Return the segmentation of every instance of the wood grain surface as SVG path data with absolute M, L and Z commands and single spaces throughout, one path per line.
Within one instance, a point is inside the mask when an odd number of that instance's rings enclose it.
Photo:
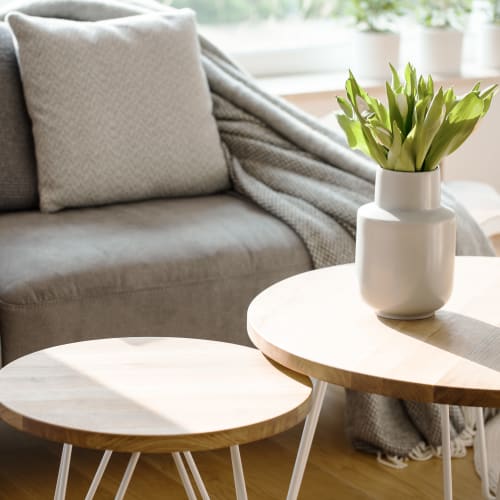
M 442 461 L 437 458 L 424 462 L 411 461 L 406 469 L 399 470 L 386 467 L 377 462 L 373 455 L 357 452 L 352 447 L 345 431 L 344 390 L 331 384 L 328 388 L 308 463 L 299 500 L 442 500 Z M 20 432 L 0 421 L 0 500 L 53 500 L 61 450 L 61 445 Z M 243 445 L 241 451 L 249 500 L 283 500 L 286 495 L 303 427 L 301 423 L 290 430 L 267 439 Z M 187 500 L 171 454 L 143 454 L 140 459 L 126 495 L 126 500 Z M 234 486 L 229 450 L 221 449 L 213 451 L 195 452 L 194 456 L 210 495 L 215 500 L 235 500 Z M 72 455 L 67 496 L 68 500 L 83 500 L 102 455 L 101 451 L 79 448 L 74 448 Z M 472 464 L 472 451 L 464 459 L 453 459 L 454 500 L 478 500 L 481 484 Z M 113 500 L 130 455 L 114 453 L 94 500 Z
M 270 287 L 254 299 L 248 310 L 248 332 L 254 344 L 271 358 L 293 370 L 351 389 L 419 401 L 480 406 L 500 407 L 500 259 L 483 257 L 459 257 L 456 261 L 454 291 L 448 304 L 431 318 L 414 321 L 389 320 L 380 318 L 365 304 L 359 294 L 353 265 L 338 266 L 309 272 L 285 280 Z
M 121 451 L 166 452 L 182 450 L 207 450 L 261 439 L 289 429 L 305 418 L 310 404 L 311 384 L 308 378 L 276 366 L 255 349 L 215 341 L 173 338 L 125 338 L 90 341 L 65 345 L 40 351 L 12 362 L 0 371 L 0 414 L 3 420 L 16 428 L 43 438 L 90 448 Z

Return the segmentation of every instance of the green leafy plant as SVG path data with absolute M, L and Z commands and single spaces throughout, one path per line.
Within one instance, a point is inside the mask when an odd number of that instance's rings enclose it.
M 414 67 L 409 63 L 404 70 L 404 81 L 391 65 L 392 83 L 386 82 L 387 106 L 377 99 L 368 95 L 366 91 L 360 86 L 351 71 L 346 83 L 347 99 L 336 97 L 341 110 L 337 116 L 338 121 L 345 133 L 350 147 L 360 150 L 375 160 L 382 168 L 410 172 L 435 170 L 442 159 L 456 150 L 470 135 L 478 122 L 487 112 L 498 85 L 493 85 L 482 91 L 478 82 L 472 90 L 462 97 L 456 96 L 452 88 L 445 90 L 441 87 L 436 93 L 431 75 L 426 79 L 422 76 L 418 77 Z
M 236 23 L 252 21 L 261 21 L 269 19 L 276 19 L 280 20 L 292 17 L 305 19 L 312 18 L 325 18 L 337 14 L 341 0 L 224 0 L 159 0 L 178 8 L 189 7 L 196 11 L 198 20 L 201 24 L 219 24 Z
M 462 28 L 465 15 L 472 10 L 472 0 L 418 0 L 416 4 L 415 10 L 417 21 L 425 27 L 434 28 Z
M 500 0 L 490 0 L 489 3 L 490 3 L 491 13 L 490 18 L 491 22 L 495 23 L 496 24 L 500 24 Z
M 407 0 L 350 0 L 345 3 L 343 11 L 344 14 L 354 17 L 355 23 L 358 28 L 365 31 L 380 32 L 389 31 L 395 19 L 406 12 Z

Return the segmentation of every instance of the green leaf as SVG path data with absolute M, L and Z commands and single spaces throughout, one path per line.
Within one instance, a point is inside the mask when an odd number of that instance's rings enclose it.
M 387 157 L 387 168 L 393 170 L 395 169 L 401 153 L 402 143 L 402 135 L 400 129 L 395 121 L 392 128 L 393 132 L 393 142 L 388 152 Z
M 455 104 L 435 137 L 424 164 L 424 170 L 432 170 L 444 157 L 452 153 L 462 145 L 472 132 L 480 118 L 483 116 L 484 104 L 483 100 L 475 93 L 471 92 L 464 97 Z
M 480 118 L 453 123 L 445 122 L 436 136 L 436 137 L 425 160 L 423 170 L 433 170 L 440 163 L 442 159 L 456 150 L 467 139 L 474 129 L 479 119 Z
M 498 84 L 493 84 L 480 93 L 479 95 L 483 100 L 491 95 L 492 96 L 496 94 L 498 89 Z
M 352 81 L 350 78 L 346 80 L 346 84 L 345 86 L 347 98 L 352 107 L 355 112 L 357 108 L 356 95 L 353 86 Z
M 404 73 L 405 73 L 405 93 L 408 95 L 415 95 L 417 88 L 417 80 L 416 71 L 414 67 L 409 63 L 407 63 Z
M 431 75 L 428 76 L 427 89 L 427 95 L 433 96 L 434 94 L 434 83 Z
M 494 94 L 489 94 L 484 100 L 483 112 L 481 116 L 482 117 L 486 115 L 486 114 L 489 110 L 492 100 L 492 99 L 494 96 Z
M 397 93 L 401 92 L 402 88 L 401 79 L 400 81 L 399 75 L 394 67 L 390 62 L 389 64 L 392 75 L 392 87 Z
M 389 109 L 389 117 L 391 125 L 395 123 L 397 124 L 400 130 L 404 128 L 404 123 L 396 101 L 396 95 L 394 91 L 387 82 L 386 87 L 387 98 Z
M 425 158 L 437 133 L 442 125 L 446 115 L 446 109 L 443 91 L 441 87 L 436 95 L 435 95 L 423 120 L 419 122 L 418 131 L 415 135 L 415 148 L 416 152 L 415 167 L 417 171 L 421 170 L 424 164 Z
M 397 170 L 408 172 L 413 172 L 417 169 L 415 167 L 414 144 L 414 128 L 408 135 L 402 144 L 400 157 L 396 169 Z
M 496 94 L 497 92 L 498 86 L 499 85 L 496 84 L 492 85 L 486 89 L 481 93 L 480 94 L 480 98 L 482 98 L 484 103 L 482 116 L 483 116 L 488 112 L 493 98 Z
M 339 106 L 344 113 L 346 115 L 350 118 L 352 118 L 354 114 L 352 107 L 349 102 L 345 99 L 341 97 L 337 96 L 337 101 L 339 105 Z
M 481 117 L 484 107 L 482 99 L 475 93 L 470 93 L 458 101 L 449 114 L 448 119 L 450 123 L 454 123 L 467 120 Z
M 427 86 L 423 76 L 420 76 L 417 87 L 418 97 L 418 99 L 422 99 L 426 97 L 428 92 L 427 91 Z
M 362 129 L 361 123 L 344 115 L 338 114 L 337 116 L 337 120 L 339 124 L 345 133 L 348 143 L 351 148 L 360 150 L 367 155 L 370 156 L 370 150 L 366 142 Z
M 381 166 L 386 169 L 387 165 L 387 159 L 386 152 L 383 146 L 379 145 L 373 137 L 368 127 L 361 122 L 361 128 L 369 151 L 369 155 Z
M 366 101 L 369 107 L 373 112 L 378 120 L 382 123 L 385 128 L 390 128 L 390 121 L 388 112 L 386 108 L 378 99 L 370 97 L 371 96 L 366 95 L 367 100 Z
M 447 112 L 448 114 L 455 105 L 457 101 L 453 88 L 449 88 L 444 94 L 444 98 Z
M 392 141 L 392 135 L 390 131 L 384 127 L 379 124 L 369 124 L 368 127 L 374 138 L 378 143 L 382 145 L 388 149 L 391 147 Z

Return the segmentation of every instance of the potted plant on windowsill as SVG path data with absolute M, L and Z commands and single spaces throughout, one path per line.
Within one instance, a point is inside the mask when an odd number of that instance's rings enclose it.
M 489 0 L 488 4 L 487 21 L 481 27 L 481 29 L 478 34 L 478 46 L 479 50 L 478 55 L 479 62 L 482 67 L 500 69 L 500 0 Z
M 414 68 L 408 63 L 403 80 L 392 66 L 392 84 L 386 83 L 387 106 L 369 95 L 359 85 L 351 72 L 346 84 L 347 99 L 337 98 L 341 111 L 338 115 L 338 120 L 347 137 L 349 145 L 364 152 L 378 163 L 375 186 L 375 201 L 361 207 L 358 211 L 356 245 L 356 266 L 362 296 L 382 317 L 413 319 L 429 316 L 449 299 L 452 287 L 455 249 L 455 217 L 452 211 L 441 204 L 439 161 L 457 149 L 471 134 L 479 120 L 487 113 L 497 86 L 493 86 L 481 91 L 479 83 L 463 97 L 456 96 L 452 88 L 435 90 L 432 78 L 418 77 Z
M 354 18 L 356 30 L 353 35 L 351 61 L 351 68 L 362 78 L 378 80 L 386 80 L 388 72 L 388 63 L 398 66 L 399 62 L 400 42 L 400 35 L 395 30 L 395 20 L 405 12 L 405 1 L 401 0 L 350 0 L 346 3 L 345 12 Z
M 457 75 L 461 72 L 463 37 L 463 28 L 466 14 L 471 11 L 472 0 L 417 0 L 415 11 L 418 27 L 417 31 L 416 52 L 414 56 L 416 66 L 423 74 Z

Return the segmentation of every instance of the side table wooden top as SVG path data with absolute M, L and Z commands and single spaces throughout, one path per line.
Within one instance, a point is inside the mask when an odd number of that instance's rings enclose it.
M 18 359 L 0 370 L 0 415 L 6 422 L 20 430 L 48 439 L 84 447 L 131 452 L 164 452 L 212 449 L 258 440 L 288 429 L 304 419 L 310 407 L 311 383 L 308 378 L 277 366 L 256 349 L 214 341 L 178 338 L 146 338 L 107 339 L 70 344 L 43 350 Z
M 500 407 L 500 259 L 492 257 L 459 257 L 456 261 L 454 291 L 448 304 L 431 318 L 414 321 L 389 320 L 380 318 L 364 303 L 358 291 L 354 265 L 337 266 L 304 273 L 275 284 L 256 297 L 249 307 L 247 322 L 249 335 L 256 346 L 270 358 L 291 369 L 328 382 L 356 390 L 418 401 L 468 405 Z

